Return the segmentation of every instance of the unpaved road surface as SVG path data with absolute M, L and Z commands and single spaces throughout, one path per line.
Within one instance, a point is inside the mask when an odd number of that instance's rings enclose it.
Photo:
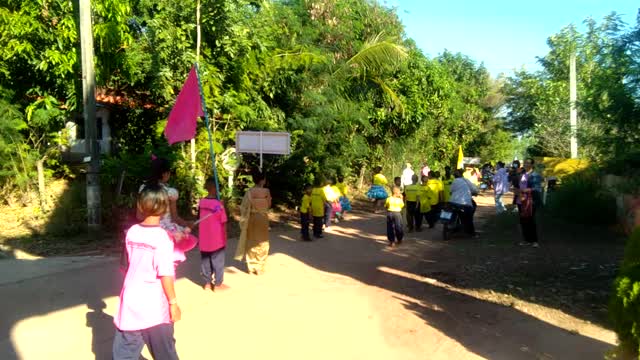
M 402 359 L 600 359 L 616 340 L 610 331 L 573 318 L 571 328 L 563 327 L 563 315 L 542 317 L 524 307 L 502 305 L 477 298 L 444 282 L 424 276 L 425 267 L 437 273 L 440 268 L 450 269 L 455 259 L 435 258 L 428 254 L 444 246 L 439 228 L 409 235 L 402 247 L 392 250 L 386 248 L 384 216 L 355 212 L 349 220 L 334 227 L 323 239 L 309 243 L 299 242 L 298 229 L 276 226 L 271 234 L 272 248 L 266 275 L 248 276 L 242 264 L 230 260 L 236 242 L 229 242 L 226 282 L 232 289 L 215 293 L 202 291 L 199 273 L 199 253 L 192 252 L 188 261 L 178 268 L 177 292 L 184 319 L 176 324 L 177 346 L 181 359 Z M 0 259 L 0 359 L 109 359 L 114 328 L 112 322 L 122 279 L 117 259 L 106 257 Z M 554 314 L 552 308 L 544 314 Z

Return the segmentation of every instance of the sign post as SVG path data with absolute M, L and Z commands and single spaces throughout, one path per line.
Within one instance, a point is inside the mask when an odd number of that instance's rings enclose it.
M 236 153 L 250 153 L 259 154 L 260 159 L 260 163 L 259 167 L 261 172 L 263 165 L 263 154 L 288 155 L 290 154 L 290 134 L 286 132 L 273 132 L 251 131 L 242 131 L 236 133 Z

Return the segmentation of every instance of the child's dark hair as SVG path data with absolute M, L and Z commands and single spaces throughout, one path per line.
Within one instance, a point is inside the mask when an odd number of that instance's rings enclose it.
M 207 178 L 204 185 L 205 185 L 205 188 L 211 187 L 215 187 L 216 183 L 216 179 L 214 177 L 211 177 Z
M 374 170 L 374 174 L 377 174 L 382 172 L 382 168 L 381 166 L 377 166 L 372 170 Z
M 305 191 L 313 188 L 314 187 L 310 184 L 309 183 L 305 184 L 303 189 L 305 190 Z
M 137 207 L 138 210 L 145 218 L 151 216 L 161 216 L 165 214 L 168 208 L 169 204 L 168 196 L 164 188 L 157 184 L 147 184 L 141 192 L 138 198 Z
M 148 184 L 158 183 L 162 178 L 164 174 L 171 171 L 170 162 L 165 158 L 154 158 L 151 163 L 151 169 L 150 176 L 148 179 Z
M 265 173 L 262 172 L 258 170 L 259 171 L 255 171 L 252 176 L 254 183 L 256 184 L 266 179 L 266 177 Z
M 322 187 L 324 184 L 324 178 L 321 176 L 319 176 L 314 179 L 314 186 L 318 187 Z
M 344 176 L 342 175 L 338 175 L 337 177 L 337 181 L 340 182 L 344 182 Z
M 204 188 L 211 194 L 217 194 L 216 179 L 214 177 L 210 177 L 205 180 Z

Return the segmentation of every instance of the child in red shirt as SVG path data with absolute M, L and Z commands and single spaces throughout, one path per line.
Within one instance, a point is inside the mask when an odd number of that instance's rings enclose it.
M 224 289 L 228 288 L 223 282 L 224 276 L 226 237 L 226 232 L 225 225 L 227 222 L 227 216 L 223 204 L 217 199 L 216 190 L 215 179 L 209 178 L 205 183 L 205 188 L 209 195 L 199 201 L 199 211 L 201 221 L 199 225 L 199 247 L 201 255 L 201 272 L 205 280 L 204 289 L 207 290 Z
M 175 270 L 174 265 L 174 244 L 167 231 L 160 227 L 160 220 L 170 206 L 167 192 L 156 183 L 145 187 L 141 192 L 137 205 L 138 212 L 144 219 L 141 223 L 134 225 L 126 233 L 126 247 L 129 263 L 120 297 L 119 308 L 113 319 L 116 329 L 113 346 L 113 360 L 137 359 L 146 343 L 154 359 L 178 360 L 175 344 L 173 323 L 181 319 L 181 313 L 177 303 L 174 287 Z

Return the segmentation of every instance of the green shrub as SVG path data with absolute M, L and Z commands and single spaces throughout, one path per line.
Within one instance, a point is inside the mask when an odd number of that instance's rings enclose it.
M 632 234 L 628 240 L 625 250 L 624 258 L 618 275 L 614 282 L 613 295 L 610 302 L 609 309 L 609 313 L 620 342 L 620 349 L 623 353 L 632 354 L 637 357 L 640 350 L 640 228 L 637 228 Z
M 553 192 L 548 194 L 548 205 L 549 211 L 553 216 L 573 223 L 605 225 L 616 223 L 616 206 L 615 197 L 606 189 L 602 186 L 600 178 L 597 172 L 591 171 L 584 171 L 567 176 L 562 179 L 562 184 Z

